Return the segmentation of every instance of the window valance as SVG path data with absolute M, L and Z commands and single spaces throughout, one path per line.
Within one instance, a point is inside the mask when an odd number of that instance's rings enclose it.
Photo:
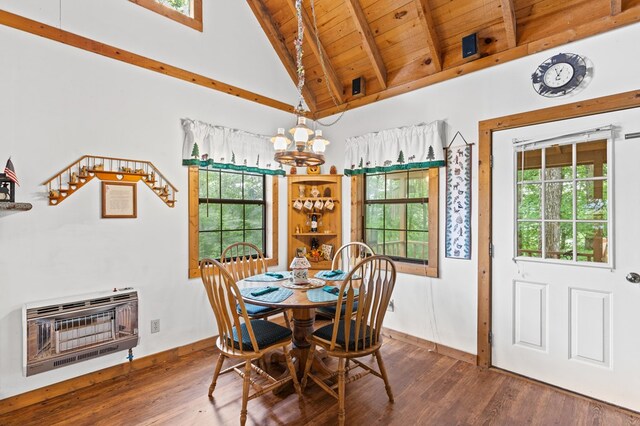
M 282 165 L 273 160 L 274 150 L 268 136 L 256 134 L 236 129 L 213 125 L 192 119 L 183 119 L 182 124 L 185 136 L 183 146 L 183 159 L 182 164 L 189 166 L 195 165 L 203 167 L 209 166 L 214 168 L 235 170 L 274 175 L 286 175 Z
M 344 171 L 345 175 L 353 175 L 386 171 L 402 170 L 420 168 L 440 167 L 445 166 L 443 149 L 445 137 L 445 130 L 444 121 L 439 120 L 428 124 L 421 124 L 399 128 L 385 130 L 354 137 L 347 139 L 346 155 Z

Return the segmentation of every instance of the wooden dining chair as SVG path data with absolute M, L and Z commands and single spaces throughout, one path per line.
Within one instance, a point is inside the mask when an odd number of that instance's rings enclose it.
M 345 425 L 345 385 L 368 375 L 372 374 L 382 379 L 390 402 L 395 402 L 380 352 L 382 344 L 381 332 L 384 318 L 394 288 L 396 277 L 395 263 L 387 256 L 374 255 L 366 258 L 356 265 L 340 286 L 336 307 L 346 303 L 346 312 L 355 311 L 354 317 L 344 316 L 336 309 L 336 317 L 334 322 L 318 329 L 308 339 L 311 345 L 302 382 L 303 391 L 309 378 L 338 401 L 338 415 L 339 425 Z M 326 351 L 326 355 L 338 358 L 338 369 L 328 376 L 317 376 L 310 371 L 315 349 L 319 345 Z M 372 354 L 376 357 L 379 372 L 357 359 Z M 334 384 L 326 381 L 337 377 L 339 381 Z M 356 368 L 363 369 L 356 374 L 349 374 Z M 358 308 L 353 307 L 357 302 Z
M 223 250 L 221 257 L 221 262 L 225 268 L 235 280 L 236 282 L 249 277 L 267 272 L 266 260 L 263 253 L 258 247 L 253 244 L 244 242 L 239 242 L 230 245 Z M 250 304 L 245 304 L 248 316 L 252 319 L 267 319 L 272 316 L 282 313 L 287 327 L 291 328 L 289 317 L 287 310 L 282 308 L 273 308 Z
M 241 426 L 246 422 L 248 401 L 267 393 L 291 380 L 300 399 L 301 392 L 292 358 L 288 348 L 291 341 L 292 331 L 288 328 L 269 321 L 258 319 L 250 319 L 239 291 L 234 279 L 221 263 L 212 259 L 202 259 L 200 263 L 201 277 L 216 320 L 219 336 L 216 342 L 217 347 L 220 351 L 208 395 L 212 397 L 219 375 L 233 371 L 243 378 L 242 406 L 240 418 Z M 290 375 L 279 380 L 271 376 L 264 370 L 251 362 L 262 358 L 267 351 L 271 350 L 282 348 Z M 241 359 L 241 362 L 222 371 L 223 362 L 228 358 Z M 259 376 L 266 380 L 267 384 L 260 383 L 251 377 L 252 370 Z M 255 388 L 255 392 L 249 395 L 250 385 Z M 236 307 L 238 303 L 241 307 L 240 314 Z
M 332 270 L 340 269 L 344 272 L 348 272 L 352 270 L 356 264 L 367 257 L 375 255 L 370 246 L 362 242 L 350 242 L 341 246 L 336 252 L 332 260 Z M 336 307 L 332 306 L 330 307 L 324 307 L 316 309 L 316 313 L 322 316 L 334 320 L 336 312 Z M 341 315 L 344 316 L 345 312 L 345 306 L 343 305 L 341 309 Z M 353 308 L 357 310 L 357 303 Z

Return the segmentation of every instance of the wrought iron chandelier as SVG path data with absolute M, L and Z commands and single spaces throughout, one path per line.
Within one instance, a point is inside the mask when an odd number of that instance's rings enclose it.
M 305 70 L 302 62 L 304 30 L 302 12 L 302 0 L 295 1 L 298 30 L 297 37 L 295 41 L 297 73 L 298 81 L 297 88 L 299 100 L 295 113 L 297 118 L 295 126 L 289 130 L 293 140 L 285 134 L 285 128 L 278 128 L 277 134 L 271 138 L 275 149 L 274 161 L 286 165 L 300 167 L 318 166 L 324 164 L 324 153 L 329 141 L 324 138 L 321 130 L 313 131 L 307 126 L 302 93 L 305 82 Z M 314 10 L 314 28 L 315 26 L 315 14 Z M 315 28 L 316 38 L 317 38 L 317 28 Z M 313 9 L 313 0 L 310 1 Z M 313 134 L 314 138 L 310 139 Z

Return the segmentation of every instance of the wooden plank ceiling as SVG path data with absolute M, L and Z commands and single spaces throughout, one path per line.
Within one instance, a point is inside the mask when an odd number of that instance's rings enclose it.
M 621 16 L 629 23 L 640 21 L 640 0 L 315 0 L 315 11 L 319 40 L 316 44 L 310 0 L 303 0 L 305 36 L 303 63 L 306 71 L 305 100 L 315 117 L 323 117 L 339 111 L 373 102 L 462 74 L 454 70 L 469 62 L 513 50 L 513 59 L 545 49 L 546 40 L 551 40 L 548 47 L 557 46 L 586 35 L 596 34 L 616 27 L 616 15 Z M 296 82 L 294 39 L 298 33 L 295 12 L 295 0 L 247 0 L 262 27 L 291 77 Z M 472 33 L 478 33 L 479 57 L 462 59 L 461 38 Z M 366 96 L 351 96 L 351 81 L 359 77 L 366 79 Z

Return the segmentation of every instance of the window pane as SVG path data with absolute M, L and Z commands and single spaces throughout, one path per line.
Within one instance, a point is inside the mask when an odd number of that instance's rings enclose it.
M 596 219 L 607 220 L 607 180 L 597 180 L 595 181 L 578 181 L 576 190 L 577 202 L 577 213 L 578 219 L 584 219 L 591 220 Z
M 428 204 L 424 203 L 408 203 L 407 206 L 407 229 L 411 230 L 415 230 L 428 231 Z
M 406 229 L 406 204 L 384 204 L 385 212 L 385 229 Z
M 607 141 L 600 141 L 580 143 L 576 145 L 577 153 L 577 178 L 603 177 L 607 176 Z
M 545 184 L 545 219 L 551 219 L 555 220 L 559 219 L 566 220 L 573 220 L 573 182 L 558 182 L 556 183 L 549 183 Z
M 409 189 L 408 198 L 424 198 L 428 197 L 428 189 L 429 185 L 428 170 L 421 170 L 417 171 L 409 171 Z
M 411 231 L 407 233 L 407 258 L 428 260 L 428 232 L 421 232 Z
M 371 200 L 384 199 L 385 183 L 385 177 L 384 173 L 379 175 L 366 175 L 366 199 Z
M 199 259 L 205 258 L 209 258 L 218 259 L 221 254 L 221 236 L 220 232 L 201 232 L 199 235 Z
M 384 228 L 384 216 L 383 218 L 384 210 L 384 204 L 370 204 L 366 206 L 366 221 L 365 228 Z
M 251 175 L 245 174 L 244 179 L 244 200 L 263 200 L 263 187 L 264 177 L 257 175 Z
M 191 0 L 155 0 L 159 3 L 163 5 L 173 9 L 187 16 L 191 16 L 190 8 Z
M 518 219 L 541 219 L 541 184 L 519 184 L 518 187 L 517 201 L 518 205 Z
M 518 256 L 533 257 L 541 257 L 542 253 L 541 222 L 518 222 Z
M 397 173 L 390 173 L 386 175 L 386 198 L 389 199 L 407 198 L 407 172 L 399 172 Z
M 365 243 L 371 247 L 374 253 L 379 254 L 384 254 L 384 231 L 380 230 L 365 229 Z
M 406 252 L 406 231 L 385 231 L 385 249 L 384 254 L 388 256 L 407 257 Z
M 221 204 L 208 203 L 204 204 L 199 204 L 199 230 L 202 231 L 221 230 L 221 219 L 220 215 L 221 211 Z
M 223 231 L 222 234 L 222 246 L 225 247 L 225 248 L 234 243 L 241 242 L 243 241 L 243 232 L 241 231 Z
M 246 231 L 246 237 L 245 241 L 249 243 L 251 243 L 257 246 L 260 250 L 264 252 L 263 237 L 263 230 L 248 230 L 250 231 Z
M 239 204 L 222 204 L 222 229 L 227 230 L 237 230 L 243 228 L 243 205 Z
M 541 149 L 526 151 L 517 153 L 517 171 L 518 181 L 541 181 Z
M 220 172 L 200 169 L 199 172 L 199 198 L 220 198 Z
M 573 222 L 545 222 L 545 238 L 546 258 L 550 259 L 573 260 Z
M 607 224 L 603 223 L 578 223 L 576 227 L 577 237 L 577 260 L 584 261 L 606 263 L 608 262 L 608 241 Z
M 224 199 L 242 199 L 242 174 L 236 173 L 228 173 L 222 172 L 221 175 L 222 192 L 221 197 Z
M 548 180 L 573 179 L 573 175 L 572 171 L 573 157 L 572 150 L 574 145 L 555 145 L 557 146 L 552 146 L 545 149 L 545 179 Z
M 252 229 L 258 229 L 263 228 L 263 211 L 264 213 L 263 205 L 245 205 L 245 228 Z

